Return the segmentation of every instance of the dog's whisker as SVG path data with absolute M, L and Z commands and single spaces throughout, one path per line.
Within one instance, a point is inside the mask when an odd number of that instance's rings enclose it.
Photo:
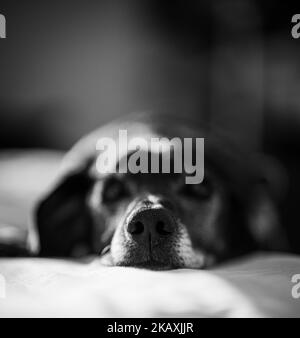
M 109 252 L 110 252 L 111 248 L 111 245 L 107 245 L 103 250 L 99 252 L 99 256 L 103 256 Z

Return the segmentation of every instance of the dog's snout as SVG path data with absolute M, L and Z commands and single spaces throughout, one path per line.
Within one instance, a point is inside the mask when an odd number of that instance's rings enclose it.
M 128 223 L 127 228 L 127 232 L 137 241 L 148 241 L 150 237 L 153 240 L 162 238 L 173 234 L 176 228 L 176 224 L 174 219 L 170 212 L 163 208 L 158 209 L 146 209 L 136 212 L 133 216 Z

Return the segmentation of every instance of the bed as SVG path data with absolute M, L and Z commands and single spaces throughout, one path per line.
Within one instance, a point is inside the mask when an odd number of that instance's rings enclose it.
M 300 273 L 300 258 L 294 255 L 274 253 L 257 253 L 206 271 L 188 270 L 180 270 L 159 272 L 128 268 L 105 267 L 100 265 L 96 257 L 91 257 L 83 261 L 30 258 L 14 259 L 0 259 L 0 317 L 300 317 L 300 299 L 296 291 L 297 279 L 291 279 Z M 0 155 L 0 237 L 8 243 L 12 241 L 24 241 L 34 206 L 38 198 L 43 194 L 54 179 L 62 157 L 62 153 L 41 151 L 27 152 L 16 151 Z

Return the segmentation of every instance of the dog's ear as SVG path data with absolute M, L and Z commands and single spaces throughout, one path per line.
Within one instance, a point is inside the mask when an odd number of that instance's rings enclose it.
M 92 223 L 86 202 L 88 192 L 92 184 L 92 180 L 85 171 L 69 174 L 62 179 L 56 186 L 40 203 L 37 208 L 35 220 L 39 238 L 40 256 L 54 256 L 58 257 L 63 256 L 82 256 L 91 252 L 92 248 Z
M 279 199 L 284 195 L 286 184 L 286 179 L 284 170 L 273 160 L 269 163 L 269 159 L 263 162 L 263 175 L 253 184 L 247 199 L 246 217 L 250 232 L 258 248 L 262 250 L 269 250 L 284 251 L 288 250 L 289 246 L 287 235 L 280 221 L 278 210 Z

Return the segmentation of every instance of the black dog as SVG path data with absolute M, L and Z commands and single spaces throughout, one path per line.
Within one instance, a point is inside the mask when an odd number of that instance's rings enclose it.
M 205 128 L 196 128 L 195 124 L 171 119 L 167 116 L 141 115 L 140 116 L 117 121 L 100 129 L 81 140 L 66 156 L 58 183 L 38 206 L 36 216 L 36 236 L 31 236 L 31 247 L 39 251 L 41 256 L 54 257 L 75 257 L 102 252 L 102 259 L 107 264 L 119 266 L 132 266 L 159 269 L 184 268 L 203 268 L 220 261 L 256 250 L 277 250 L 286 249 L 286 241 L 278 221 L 273 197 L 276 193 L 276 183 L 267 181 L 267 162 L 251 154 L 245 154 Z M 118 140 L 118 131 L 127 130 L 129 140 L 139 135 L 148 140 L 152 137 L 183 138 L 205 138 L 205 178 L 201 184 L 185 184 L 186 173 L 174 173 L 100 174 L 96 169 L 96 163 L 99 153 L 96 149 L 97 140 L 106 136 Z M 121 163 L 115 163 L 116 168 Z

